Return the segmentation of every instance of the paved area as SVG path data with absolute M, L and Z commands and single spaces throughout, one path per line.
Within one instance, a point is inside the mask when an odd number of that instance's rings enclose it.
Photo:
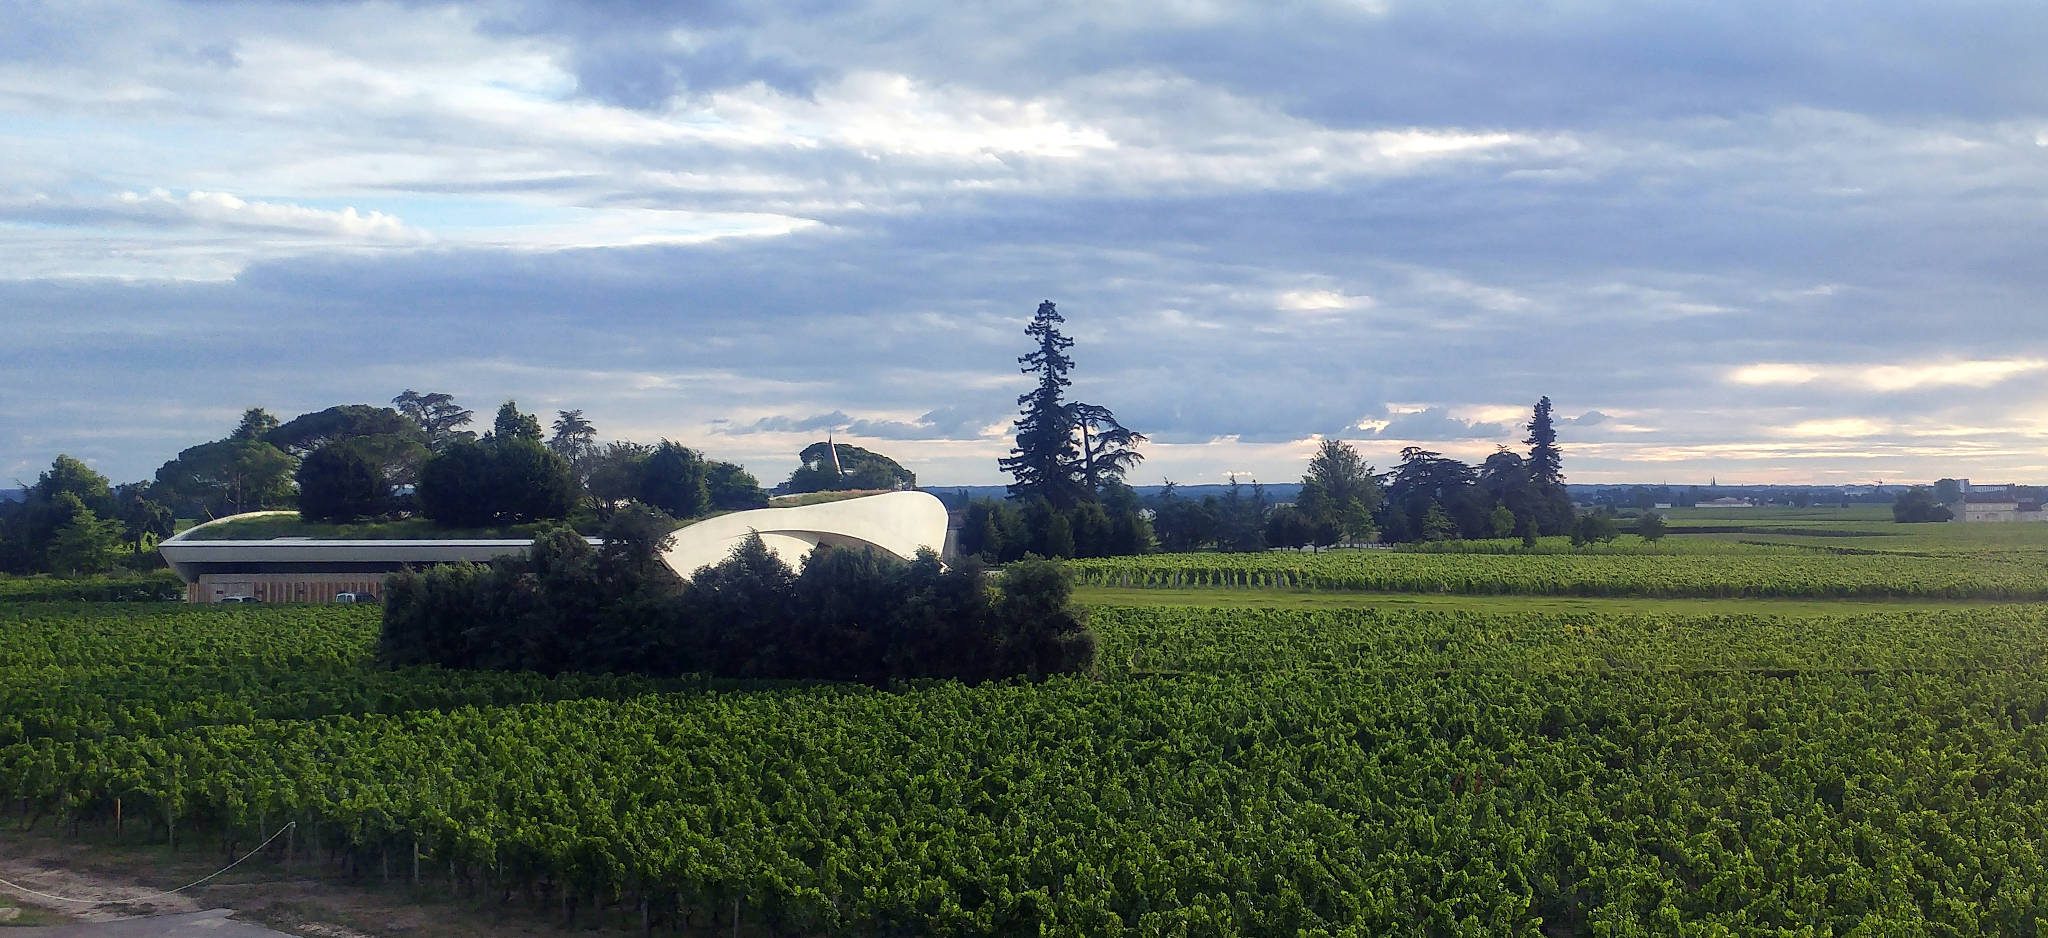
M 230 909 L 215 909 L 203 911 L 136 918 L 110 922 L 69 924 L 56 926 L 8 928 L 4 930 L 5 938 L 292 938 L 286 934 L 253 924 L 229 919 Z

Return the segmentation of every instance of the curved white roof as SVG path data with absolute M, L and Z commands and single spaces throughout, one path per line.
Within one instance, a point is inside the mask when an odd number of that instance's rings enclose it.
M 800 568 L 809 551 L 819 544 L 875 548 L 909 560 L 920 547 L 943 548 L 948 517 L 942 502 L 926 492 L 888 493 L 799 507 L 755 509 L 713 517 L 678 529 L 663 560 L 686 579 L 700 567 L 723 560 L 748 533 L 758 533 L 766 545 L 791 566 Z M 484 562 L 502 556 L 522 554 L 531 546 L 531 539 L 353 539 L 293 537 L 262 539 L 195 539 L 191 535 L 205 527 L 241 519 L 297 513 L 272 511 L 241 514 L 203 524 L 162 542 L 159 551 L 179 577 L 191 583 L 205 564 L 419 564 L 463 561 Z

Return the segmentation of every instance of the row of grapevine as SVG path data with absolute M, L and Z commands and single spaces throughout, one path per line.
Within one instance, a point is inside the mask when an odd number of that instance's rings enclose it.
M 1259 588 L 1584 596 L 2048 599 L 2048 566 L 2035 558 L 1989 557 L 1927 557 L 1897 554 L 1846 555 L 1790 548 L 1758 549 L 1754 552 L 1682 554 L 1548 554 L 1506 555 L 1353 550 L 1308 554 L 1293 552 L 1175 554 L 1072 560 L 1065 564 L 1081 585 L 1143 588 Z
M 1079 935 L 2048 934 L 2048 684 L 2037 675 L 2048 640 L 2040 608 L 1988 608 L 1797 620 L 1750 617 L 1491 616 L 1460 613 L 1096 610 L 1104 673 L 1026 685 L 722 689 L 292 716 L 284 685 L 227 686 L 223 662 L 286 659 L 296 635 L 301 668 L 339 682 L 364 677 L 360 622 L 324 608 L 271 609 L 258 616 L 75 609 L 0 616 L 0 677 L 127 668 L 126 653 L 166 668 L 162 696 L 240 695 L 259 718 L 24 739 L 0 747 L 0 806 L 95 828 L 117 800 L 168 835 L 249 839 L 294 818 L 306 839 L 363 859 L 422 854 L 428 875 L 647 910 L 655 921 L 702 926 L 739 910 L 749 926 L 787 934 Z M 108 706 L 145 707 L 148 690 Z

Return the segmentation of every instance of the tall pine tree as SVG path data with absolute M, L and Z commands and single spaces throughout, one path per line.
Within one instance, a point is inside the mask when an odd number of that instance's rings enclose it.
M 1532 497 L 1531 510 L 1540 533 L 1547 536 L 1568 533 L 1573 519 L 1573 510 L 1561 470 L 1561 456 L 1552 419 L 1552 403 L 1546 394 L 1536 403 L 1528 428 L 1530 434 L 1524 441 L 1531 447 L 1526 465 Z
M 1077 472 L 1080 460 L 1076 443 L 1077 427 L 1074 413 L 1061 400 L 1071 382 L 1067 374 L 1074 364 L 1066 352 L 1074 343 L 1058 329 L 1064 321 L 1050 300 L 1041 303 L 1024 333 L 1037 342 L 1037 349 L 1019 358 L 1022 373 L 1038 375 L 1037 387 L 1017 399 L 1022 413 L 1015 423 L 1016 441 L 1009 457 L 999 459 L 999 467 L 1016 479 L 1007 489 L 1014 498 L 1043 498 L 1059 509 L 1069 508 L 1089 495 Z

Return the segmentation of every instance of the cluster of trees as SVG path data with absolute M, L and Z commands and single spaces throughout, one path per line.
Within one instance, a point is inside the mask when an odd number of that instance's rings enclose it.
M 387 588 L 379 656 L 392 665 L 431 663 L 453 668 L 843 680 L 882 685 L 906 679 L 951 678 L 971 681 L 1087 670 L 1095 658 L 1095 639 L 1070 601 L 1071 583 L 1051 562 L 1022 563 L 1005 570 L 993 589 L 980 564 L 969 561 L 948 570 L 928 551 L 909 564 L 872 552 L 820 547 L 796 574 L 755 536 L 743 541 L 724 562 L 699 570 L 686 586 L 660 561 L 669 539 L 666 519 L 637 505 L 614 514 L 598 547 L 566 527 L 540 535 L 526 558 L 502 558 L 487 566 L 460 564 L 392 575 Z
M 152 539 L 169 535 L 173 521 L 167 508 L 148 497 L 147 486 L 140 484 L 112 486 L 107 478 L 76 458 L 60 454 L 25 492 L 21 502 L 0 503 L 0 570 L 15 574 L 50 573 L 69 576 L 102 573 L 124 561 L 140 561 Z
M 508 400 L 499 408 L 490 430 L 479 437 L 462 429 L 472 417 L 444 394 L 419 395 L 409 390 L 394 401 L 400 409 L 383 411 L 411 423 L 420 440 L 415 503 L 396 497 L 407 477 L 357 453 L 357 441 L 336 441 L 307 457 L 299 475 L 301 511 L 310 520 L 350 520 L 412 510 L 445 526 L 466 527 L 566 519 L 583 513 L 592 523 L 609 517 L 629 501 L 651 506 L 679 520 L 718 510 L 757 507 L 767 502 L 756 480 L 737 465 L 705 459 L 701 453 L 667 439 L 652 445 L 622 441 L 599 447 L 595 428 L 579 410 L 560 411 L 547 438 L 538 419 Z
M 1940 500 L 1939 493 L 1924 486 L 1917 486 L 1898 496 L 1892 508 L 1895 523 L 1934 523 L 1951 521 L 1954 517 L 1954 511 Z M 1958 487 L 1949 502 L 1960 503 L 1961 495 Z
M 1214 547 L 1225 551 L 1257 551 L 1271 547 L 1314 548 L 1374 541 L 1406 542 L 1519 537 L 1531 545 L 1537 537 L 1570 534 L 1577 520 L 1564 484 L 1551 404 L 1545 396 L 1532 409 L 1526 457 L 1502 447 L 1477 468 L 1420 447 L 1403 448 L 1399 466 L 1380 474 L 1347 442 L 1324 440 L 1306 468 L 1295 503 L 1273 506 L 1256 483 L 1247 496 L 1234 478 L 1225 494 L 1196 501 L 1180 497 L 1171 483 L 1151 504 L 1160 547 L 1174 553 Z
M 1018 359 L 1021 372 L 1037 377 L 1033 389 L 1017 399 L 1021 410 L 1010 455 L 997 460 L 1000 468 L 1013 477 L 1006 502 L 983 500 L 970 506 L 961 537 L 962 552 L 1005 563 L 1031 553 L 1046 557 L 1105 556 L 1145 552 L 1151 548 L 1152 538 L 1139 501 L 1123 483 L 1125 475 L 1144 459 L 1138 448 L 1147 437 L 1122 425 L 1109 407 L 1066 399 L 1074 359 L 1067 353 L 1074 343 L 1059 328 L 1065 321 L 1052 301 L 1041 302 L 1025 331 L 1036 347 Z
M 958 542 L 959 552 L 992 563 L 1010 563 L 1031 555 L 1052 558 L 1124 556 L 1149 552 L 1152 545 L 1152 528 L 1143 515 L 1142 501 L 1135 491 L 1117 481 L 1103 485 L 1099 500 L 1084 502 L 1064 511 L 1056 510 L 1048 500 L 974 500 L 966 508 Z
M 849 444 L 821 441 L 806 447 L 799 454 L 800 464 L 781 489 L 793 494 L 827 491 L 859 491 L 915 489 L 917 476 L 889 457 Z
M 756 479 L 738 465 L 712 460 L 676 442 L 598 444 L 596 431 L 580 410 L 561 411 L 547 436 L 538 419 L 507 400 L 486 432 L 470 431 L 473 415 L 447 393 L 406 390 L 385 407 L 357 404 L 330 407 L 281 422 L 264 408 L 248 408 L 226 437 L 184 449 L 147 480 L 117 486 L 75 458 L 62 454 L 17 503 L 0 503 L 0 572 L 96 574 L 123 562 L 144 566 L 161 562 L 150 548 L 173 531 L 175 518 L 208 519 L 251 511 L 296 508 L 308 522 L 344 522 L 422 516 L 446 525 L 464 527 L 565 519 L 591 530 L 629 501 L 650 505 L 680 520 L 715 511 L 766 506 L 767 499 Z

